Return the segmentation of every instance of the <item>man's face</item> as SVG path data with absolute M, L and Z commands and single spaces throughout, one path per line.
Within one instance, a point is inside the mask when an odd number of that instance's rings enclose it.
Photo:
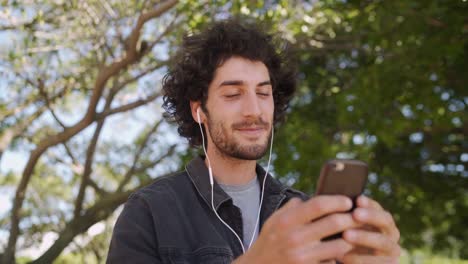
M 268 149 L 273 119 L 274 105 L 271 84 L 268 69 L 262 62 L 249 60 L 239 57 L 232 57 L 224 62 L 216 71 L 213 80 L 208 87 L 208 98 L 206 103 L 207 127 L 211 141 L 207 148 L 214 148 L 220 154 L 244 160 L 256 160 L 262 157 Z

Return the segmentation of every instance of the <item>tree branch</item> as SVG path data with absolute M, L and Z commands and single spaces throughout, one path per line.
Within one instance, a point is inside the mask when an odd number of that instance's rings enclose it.
M 66 152 L 71 159 L 73 164 L 78 165 L 80 165 L 78 161 L 74 155 L 71 151 L 66 142 L 63 142 L 63 146 L 64 146 Z
M 48 95 L 44 89 L 44 82 L 42 79 L 38 79 L 39 85 L 38 83 L 38 88 L 40 95 L 44 98 L 45 104 L 47 108 L 53 117 L 60 126 L 64 129 L 66 129 L 66 126 L 63 124 L 55 113 L 56 112 L 52 109 L 50 101 L 48 97 Z
M 84 199 L 85 193 L 86 188 L 89 183 L 92 170 L 92 165 L 94 160 L 94 156 L 97 145 L 98 140 L 105 122 L 105 118 L 98 120 L 97 125 L 91 140 L 88 146 L 86 153 L 86 159 L 84 167 L 84 171 L 82 176 L 82 180 L 80 185 L 79 192 L 75 201 L 75 205 L 74 216 L 75 218 L 79 216 L 81 212 Z M 110 107 L 115 96 L 117 92 L 117 89 L 112 89 L 109 93 L 106 99 L 106 104 L 103 110 L 108 110 Z
M 113 109 L 106 110 L 102 112 L 97 114 L 96 119 L 99 120 L 118 113 L 125 112 L 146 104 L 152 101 L 153 101 L 161 95 L 160 91 L 151 95 L 144 99 L 140 99 L 128 104 L 113 108 Z
M 137 164 L 143 151 L 145 148 L 147 143 L 151 136 L 155 133 L 162 122 L 162 120 L 160 120 L 147 132 L 139 146 L 133 159 L 133 161 L 131 166 L 124 177 L 124 179 L 119 186 L 118 191 L 120 191 L 123 183 L 124 185 L 134 173 Z
M 130 44 L 126 56 L 121 60 L 115 62 L 108 66 L 103 66 L 99 71 L 94 86 L 93 92 L 90 99 L 87 110 L 83 118 L 77 123 L 54 136 L 43 140 L 31 153 L 20 180 L 16 191 L 11 211 L 11 216 L 9 237 L 3 260 L 7 263 L 14 259 L 16 243 L 19 233 L 20 210 L 23 204 L 27 187 L 29 183 L 36 165 L 42 154 L 49 148 L 67 140 L 83 130 L 96 120 L 96 108 L 101 97 L 107 82 L 111 77 L 117 74 L 131 64 L 136 62 L 141 58 L 136 51 L 136 46 L 140 35 L 140 31 L 146 21 L 159 16 L 174 6 L 178 1 L 172 0 L 161 3 L 153 10 L 143 14 L 138 18 L 138 22 L 130 36 Z M 130 107 L 118 109 L 120 110 L 132 109 L 149 100 L 143 100 Z
M 166 64 L 166 62 L 161 62 L 161 63 L 154 66 L 141 71 L 140 73 L 133 77 L 123 81 L 124 82 L 119 83 L 117 88 L 115 89 L 120 90 L 122 89 L 129 84 L 134 82 L 138 80 L 142 77 L 160 68 Z
M 80 217 L 74 218 L 66 224 L 66 226 L 60 234 L 58 238 L 50 248 L 41 256 L 30 263 L 52 263 L 60 254 L 71 241 L 73 241 L 74 237 L 84 232 L 94 224 L 103 220 L 110 216 L 116 208 L 125 202 L 130 194 L 154 181 L 152 178 L 148 178 L 135 188 L 124 192 L 119 192 L 113 193 L 102 198 L 91 207 L 84 212 Z M 172 174 L 172 172 L 159 176 L 164 177 Z
M 174 145 L 170 146 L 167 152 L 163 155 L 159 157 L 160 158 L 152 162 L 150 162 L 139 167 L 134 170 L 134 174 L 138 174 L 143 172 L 150 168 L 154 167 L 155 166 L 161 162 L 168 157 L 174 154 L 175 149 L 177 145 Z
M 150 52 L 154 47 L 157 43 L 161 41 L 161 39 L 174 29 L 174 28 L 178 26 L 179 23 L 176 24 L 175 21 L 176 23 L 179 14 L 175 14 L 175 16 L 174 18 L 165 29 L 155 40 L 150 43 L 149 48 L 146 49 L 145 52 Z
M 68 155 L 72 161 L 72 167 L 76 167 L 74 169 L 72 168 L 73 173 L 78 174 L 82 174 L 84 170 L 79 169 L 75 169 L 77 168 L 83 167 L 74 156 L 69 148 L 66 143 L 62 143 Z M 101 196 L 108 194 L 108 192 L 101 188 L 96 184 L 96 182 L 91 179 L 88 180 L 88 185 L 91 187 Z M 62 164 L 66 164 L 68 163 L 63 160 L 64 159 L 56 158 L 58 161 L 64 163 Z
M 89 179 L 88 184 L 91 187 L 97 192 L 100 196 L 109 195 L 109 192 L 108 192 L 97 185 L 96 182 L 91 179 Z
M 89 107 L 84 119 L 92 119 L 95 114 L 96 107 L 101 96 L 106 83 L 110 77 L 116 74 L 141 58 L 141 54 L 138 53 L 137 48 L 137 44 L 140 34 L 140 32 L 144 24 L 151 19 L 158 17 L 171 8 L 178 2 L 175 0 L 171 0 L 162 3 L 155 9 L 143 14 L 138 18 L 137 23 L 130 35 L 127 42 L 128 43 L 125 57 L 122 60 L 115 62 L 108 66 L 104 66 L 99 72 L 94 86 L 94 90 L 90 100 Z
M 88 185 L 89 179 L 92 172 L 92 164 L 94 159 L 94 155 L 96 148 L 98 139 L 105 121 L 105 119 L 103 119 L 98 122 L 92 138 L 88 146 L 86 154 L 86 159 L 82 179 L 77 197 L 75 201 L 74 217 L 78 217 L 81 211 L 85 193 L 86 186 Z
M 23 103 L 18 106 L 13 108 L 13 109 L 6 110 L 4 116 L 0 118 L 1 119 L 5 119 L 18 113 L 22 111 L 31 104 L 34 103 L 40 102 L 42 100 L 35 100 L 36 96 L 30 96 L 32 97 L 27 98 Z M 63 97 L 70 88 L 70 86 L 65 86 L 63 89 L 49 98 L 48 98 L 50 104 L 54 103 L 56 99 L 61 98 Z M 21 74 L 15 73 L 18 76 L 29 84 L 33 86 L 34 87 L 38 86 L 37 85 L 27 78 L 23 77 Z
M 46 108 L 45 107 L 41 107 L 34 113 L 28 117 L 22 119 L 17 123 L 13 126 L 5 129 L 3 131 L 0 135 L 0 161 L 3 154 L 3 153 L 8 147 L 14 139 L 21 135 L 38 117 L 42 115 Z

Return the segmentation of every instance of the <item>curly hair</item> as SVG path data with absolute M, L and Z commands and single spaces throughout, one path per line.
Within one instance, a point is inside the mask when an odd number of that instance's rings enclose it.
M 291 67 L 288 45 L 283 45 L 282 49 L 275 41 L 283 41 L 268 34 L 257 25 L 244 25 L 240 22 L 235 20 L 225 20 L 214 24 L 198 34 L 189 35 L 184 37 L 181 47 L 174 58 L 173 65 L 163 79 L 162 86 L 164 95 L 163 100 L 163 107 L 166 111 L 165 116 L 168 120 L 178 123 L 178 131 L 180 135 L 187 138 L 192 146 L 201 145 L 201 135 L 198 125 L 192 117 L 190 105 L 190 101 L 200 101 L 202 109 L 207 112 L 205 106 L 208 93 L 208 88 L 214 77 L 216 69 L 231 57 L 236 56 L 255 61 L 262 61 L 268 69 L 272 85 L 274 105 L 274 125 L 284 120 L 284 116 L 290 100 L 296 88 L 296 80 L 295 67 Z

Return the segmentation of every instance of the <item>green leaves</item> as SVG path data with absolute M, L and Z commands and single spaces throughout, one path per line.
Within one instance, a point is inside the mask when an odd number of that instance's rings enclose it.
M 296 101 L 276 143 L 278 158 L 275 162 L 275 170 L 287 178 L 290 171 L 299 179 L 295 186 L 305 191 L 311 191 L 318 175 L 320 164 L 323 160 L 336 157 L 355 157 L 368 161 L 374 176 L 368 187 L 368 192 L 398 216 L 397 221 L 402 231 L 404 247 L 411 249 L 427 243 L 424 232 L 435 234 L 442 242 L 431 245 L 431 250 L 444 252 L 451 247 L 451 241 L 467 241 L 459 222 L 468 221 L 463 212 L 467 210 L 466 206 L 468 181 L 466 171 L 467 162 L 460 159 L 466 144 L 466 92 L 461 92 L 468 83 L 465 78 L 466 62 L 455 65 L 449 62 L 454 58 L 467 58 L 466 41 L 459 30 L 465 23 L 458 19 L 463 17 L 460 3 L 442 7 L 436 0 L 424 5 L 414 2 L 398 1 L 346 3 L 330 1 L 313 12 L 331 9 L 342 19 L 341 23 L 326 24 L 312 32 L 304 33 L 297 29 L 298 34 L 309 34 L 312 38 L 320 32 L 338 32 L 336 39 L 348 39 L 347 46 L 342 46 L 329 35 L 320 48 L 305 38 L 298 37 L 297 47 L 301 47 L 301 70 L 300 99 Z M 448 220 L 444 217 L 447 203 L 452 205 L 452 217 Z M 468 257 L 468 251 L 460 248 L 459 255 Z M 323 12 L 330 20 L 335 16 L 331 13 Z M 293 159 L 296 152 L 302 154 L 300 159 Z M 311 153 L 303 160 L 304 153 Z M 298 134 L 307 140 L 299 140 Z

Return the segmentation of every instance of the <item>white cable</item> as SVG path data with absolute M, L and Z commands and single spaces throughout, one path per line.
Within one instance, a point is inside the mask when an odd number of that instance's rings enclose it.
M 197 112 L 198 122 L 202 136 L 202 144 L 204 152 L 208 161 L 208 166 L 209 174 L 211 189 L 211 204 L 213 211 L 220 221 L 235 235 L 239 242 L 242 248 L 243 252 L 244 253 L 245 253 L 245 249 L 241 240 L 237 233 L 219 216 L 214 206 L 214 182 L 212 172 L 211 164 L 205 147 L 205 143 L 203 130 L 201 125 L 199 112 L 199 108 L 198 107 Z
M 244 254 L 246 251 L 242 241 L 236 232 L 219 216 L 214 206 L 214 182 L 212 172 L 211 164 L 205 147 L 205 143 L 203 130 L 201 124 L 199 112 L 199 107 L 197 113 L 198 122 L 202 136 L 202 144 L 204 152 L 208 162 L 208 167 L 211 189 L 211 204 L 213 211 L 220 221 L 235 235 L 239 242 Z M 263 186 L 262 188 L 260 204 L 255 225 L 251 239 L 249 245 L 249 249 L 253 242 L 256 232 L 258 225 L 263 201 L 265 184 L 269 169 L 271 160 L 272 149 L 274 133 L 274 129 L 272 125 L 272 136 L 270 142 L 270 147 L 268 163 L 263 182 Z
M 253 242 L 259 221 L 261 209 L 262 207 L 264 193 L 266 178 L 267 178 L 271 160 L 272 149 L 273 143 L 274 133 L 274 129 L 273 124 L 271 129 L 272 131 L 272 136 L 270 142 L 270 149 L 268 162 L 267 167 L 263 181 L 262 191 L 261 196 L 260 204 L 258 213 L 255 227 L 252 235 L 251 240 L 249 244 L 249 248 L 250 248 Z

